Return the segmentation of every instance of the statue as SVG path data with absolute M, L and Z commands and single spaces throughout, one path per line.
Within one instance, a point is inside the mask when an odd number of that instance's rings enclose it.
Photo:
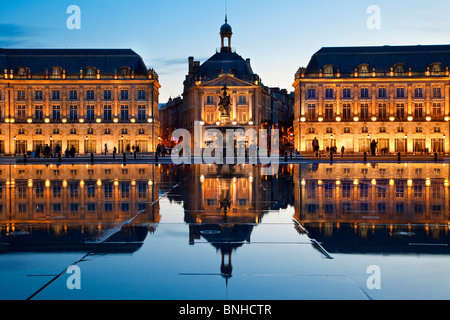
M 222 95 L 220 96 L 219 109 L 220 112 L 223 117 L 230 117 L 231 109 L 231 99 L 227 92 L 228 89 L 225 85 L 222 89 Z

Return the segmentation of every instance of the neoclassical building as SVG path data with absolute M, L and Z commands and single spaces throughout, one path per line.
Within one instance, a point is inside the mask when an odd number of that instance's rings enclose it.
M 260 78 L 252 69 L 249 59 L 245 59 L 236 53 L 231 44 L 233 32 L 226 19 L 220 30 L 221 46 L 213 56 L 203 63 L 195 61 L 193 57 L 189 57 L 189 63 L 188 74 L 184 82 L 183 102 L 178 111 L 181 121 L 180 127 L 187 129 L 192 133 L 196 122 L 204 126 L 203 130 L 220 126 L 221 114 L 219 107 L 221 93 L 225 85 L 231 98 L 232 108 L 230 118 L 230 124 L 241 128 L 258 130 L 268 124 L 268 119 L 272 119 L 271 100 L 268 88 L 263 85 Z M 207 139 L 201 147 L 205 147 L 208 142 Z
M 312 140 L 318 138 L 321 151 L 336 146 L 339 151 L 343 145 L 348 152 L 360 153 L 369 151 L 370 140 L 378 140 L 378 152 L 385 151 L 391 153 L 449 152 L 450 88 L 450 45 L 431 45 L 427 46 L 338 47 L 334 48 L 323 48 L 314 54 L 306 68 L 300 68 L 295 75 L 295 110 L 294 121 L 295 149 L 301 152 L 312 152 Z
M 150 152 L 155 151 L 159 135 L 159 92 L 160 86 L 156 72 L 148 69 L 140 56 L 130 49 L 0 49 L 0 56 L 0 128 L 0 153 L 8 155 L 23 154 L 48 145 L 54 147 L 59 144 L 63 151 L 74 146 L 78 154 L 105 152 L 105 144 L 110 154 L 115 146 L 121 152 L 138 145 L 141 152 Z

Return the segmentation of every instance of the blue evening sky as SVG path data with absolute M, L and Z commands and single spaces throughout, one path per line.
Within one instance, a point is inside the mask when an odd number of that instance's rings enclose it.
M 220 45 L 219 30 L 224 21 L 225 0 L 77 0 L 11 1 L 1 0 L 0 13 L 0 47 L 9 48 L 131 48 L 142 56 L 147 65 L 155 69 L 160 75 L 161 88 L 160 102 L 164 104 L 170 96 L 174 97 L 182 94 L 182 85 L 187 69 L 188 56 L 193 56 L 202 62 L 211 56 Z M 301 66 L 306 66 L 311 56 L 323 46 L 413 45 L 418 44 L 450 44 L 450 2 L 439 0 L 420 1 L 416 0 L 280 0 L 276 1 L 262 0 L 228 0 L 228 17 L 234 33 L 232 45 L 243 58 L 251 58 L 253 70 L 262 78 L 264 85 L 293 90 L 292 85 L 295 72 Z M 65 23 L 70 16 L 66 11 L 70 5 L 78 5 L 81 10 L 81 30 L 69 30 Z M 378 5 L 381 11 L 381 30 L 368 30 L 366 22 L 370 15 L 366 12 L 369 5 Z

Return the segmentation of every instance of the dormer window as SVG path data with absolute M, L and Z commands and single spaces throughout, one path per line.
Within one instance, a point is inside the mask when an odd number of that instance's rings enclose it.
M 440 73 L 441 71 L 441 64 L 439 63 L 433 63 L 430 67 L 430 69 L 431 73 L 435 75 Z
M 401 74 L 405 72 L 405 68 L 403 64 L 399 64 L 395 65 L 393 69 L 394 69 L 394 73 L 399 74 Z
M 363 64 L 359 66 L 359 73 L 362 75 L 367 75 L 369 72 L 369 65 L 367 64 Z
M 325 65 L 324 68 L 324 74 L 327 76 L 332 76 L 334 71 L 334 69 L 333 65 Z
M 53 67 L 52 70 L 52 76 L 55 77 L 60 77 L 61 75 L 61 68 L 59 67 Z
M 94 77 L 96 74 L 96 68 L 92 67 L 88 67 L 86 70 L 86 76 L 89 77 Z
M 121 76 L 125 77 L 130 75 L 131 73 L 131 69 L 128 67 L 122 67 L 121 70 Z
M 26 67 L 19 67 L 18 70 L 18 75 L 21 76 L 26 76 L 28 74 L 27 69 Z

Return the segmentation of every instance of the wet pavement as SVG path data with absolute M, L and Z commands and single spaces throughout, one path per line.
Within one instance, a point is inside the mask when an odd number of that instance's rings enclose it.
M 0 165 L 0 276 L 0 300 L 100 299 L 167 300 L 360 300 L 450 299 L 449 204 L 449 165 L 440 163 L 374 164 L 352 163 L 319 164 L 313 163 L 282 165 L 275 176 L 262 176 L 260 166 L 244 165 L 194 165 L 188 166 L 143 164 Z M 79 267 L 72 273 L 66 272 L 70 266 Z

